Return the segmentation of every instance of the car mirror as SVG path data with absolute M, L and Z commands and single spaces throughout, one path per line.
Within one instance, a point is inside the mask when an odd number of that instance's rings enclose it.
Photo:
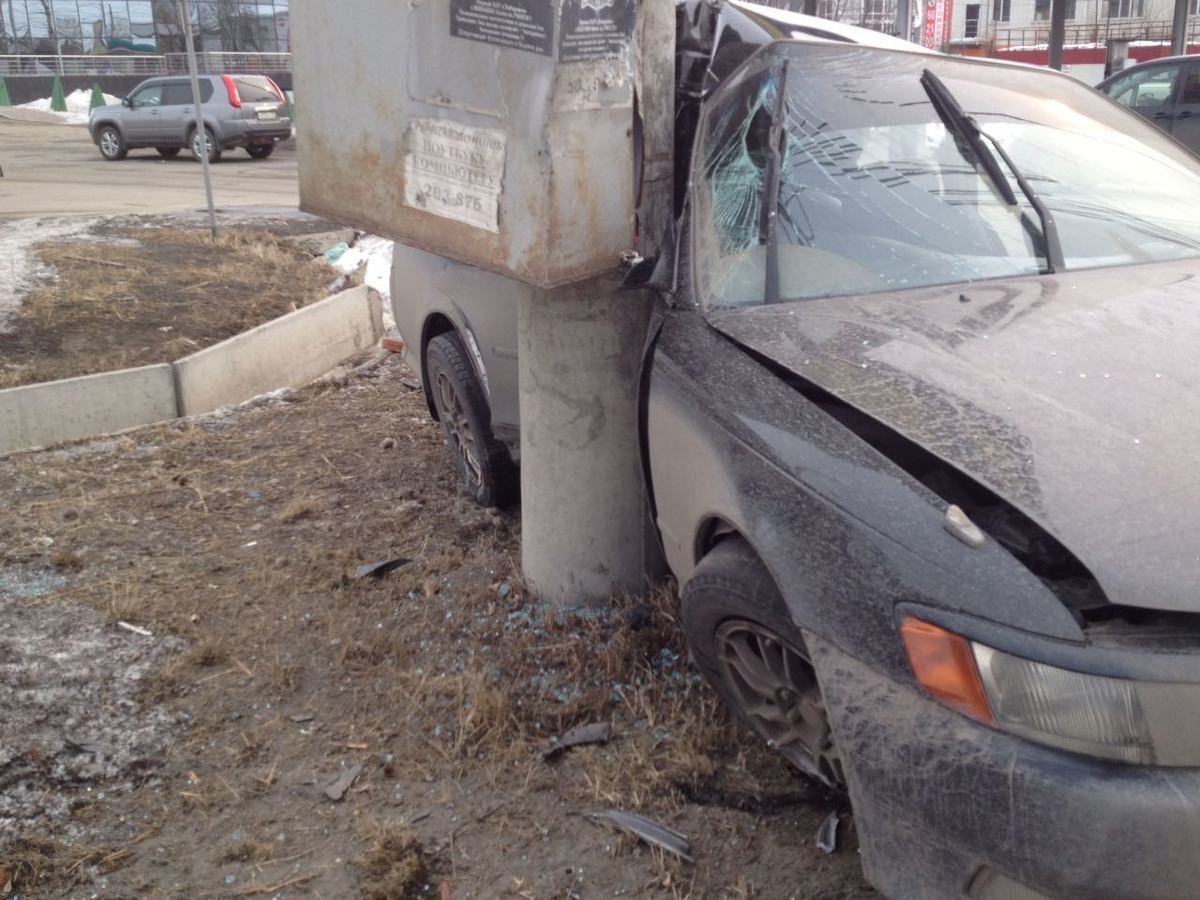
M 122 105 L 129 108 L 133 108 L 133 101 L 129 96 L 125 96 L 127 97 L 122 98 Z

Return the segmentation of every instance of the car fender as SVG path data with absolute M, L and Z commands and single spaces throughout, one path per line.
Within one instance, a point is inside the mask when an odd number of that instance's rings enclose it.
M 992 540 L 977 550 L 956 539 L 946 528 L 946 502 L 821 409 L 761 361 L 718 334 L 695 311 L 669 313 L 656 348 L 647 399 L 646 432 L 654 508 L 668 563 L 680 583 L 687 582 L 714 532 L 735 532 L 750 544 L 777 583 L 796 626 L 818 634 L 898 678 L 912 680 L 896 629 L 897 606 L 907 602 L 963 613 L 1062 640 L 1082 640 L 1077 624 L 1044 584 Z

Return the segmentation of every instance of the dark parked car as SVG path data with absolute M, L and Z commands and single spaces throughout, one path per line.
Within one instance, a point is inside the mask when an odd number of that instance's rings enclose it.
M 181 149 L 188 149 L 198 161 L 203 147 L 208 150 L 210 163 L 218 161 L 224 150 L 242 146 L 253 159 L 265 159 L 273 153 L 275 144 L 290 137 L 292 128 L 286 98 L 279 86 L 266 75 L 200 75 L 200 92 L 205 124 L 205 142 L 198 131 L 190 79 L 184 77 L 152 78 L 139 85 L 121 103 L 92 110 L 89 119 L 89 132 L 104 158 L 113 161 L 124 159 L 130 149 L 153 147 L 165 158 L 177 157 Z
M 677 223 L 668 254 L 630 275 L 657 292 L 657 318 L 644 375 L 644 440 L 650 493 L 665 555 L 682 588 L 682 620 L 696 664 L 744 723 L 805 773 L 849 793 L 869 880 L 890 898 L 1194 898 L 1200 879 L 1200 514 L 1195 448 L 1200 438 L 1200 162 L 1175 142 L 1068 76 L 1032 68 L 813 38 L 789 15 L 705 0 L 680 6 Z M 507 346 L 468 312 L 475 334 L 444 328 L 430 341 L 411 338 L 427 369 L 456 371 L 437 392 L 426 377 L 434 412 L 457 411 L 447 434 L 468 431 L 485 473 L 491 451 L 490 408 L 516 409 L 509 382 L 485 378 L 479 348 Z
M 1200 56 L 1176 56 L 1145 62 L 1123 70 L 1097 85 L 1097 89 L 1151 121 L 1156 126 L 1169 133 L 1194 152 L 1200 152 Z

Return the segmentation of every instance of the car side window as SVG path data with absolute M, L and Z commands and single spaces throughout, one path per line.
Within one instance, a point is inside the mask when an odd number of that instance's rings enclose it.
M 163 97 L 163 86 L 160 84 L 149 86 L 137 92 L 132 98 L 131 102 L 134 109 L 138 108 L 157 107 L 162 105 Z
M 187 105 L 192 102 L 192 93 L 190 85 L 186 82 L 180 82 L 167 83 L 164 89 L 162 102 L 164 106 L 178 106 Z
M 1180 94 L 1179 105 L 1193 105 L 1200 104 L 1200 68 L 1193 64 L 1188 68 L 1185 80 Z
M 1170 104 L 1180 69 L 1178 64 L 1149 68 L 1145 70 L 1131 73 L 1121 79 L 1114 81 L 1108 92 L 1113 99 L 1125 106 L 1137 109 L 1155 108 Z

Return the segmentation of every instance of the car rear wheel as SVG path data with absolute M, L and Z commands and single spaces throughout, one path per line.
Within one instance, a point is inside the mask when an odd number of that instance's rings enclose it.
M 216 163 L 221 159 L 222 151 L 211 130 L 207 126 L 204 130 L 204 141 L 202 139 L 199 131 L 193 131 L 190 142 L 192 156 L 198 162 L 202 161 L 203 146 L 207 145 L 209 163 Z
M 164 158 L 170 159 L 178 156 L 181 152 L 181 148 L 175 147 L 156 147 L 157 153 Z
M 431 339 L 426 350 L 426 374 L 436 410 L 466 492 L 479 504 L 486 507 L 506 506 L 516 500 L 518 483 L 515 468 L 507 450 L 493 435 L 489 408 L 483 388 L 470 365 L 465 348 L 458 334 L 449 332 Z
M 253 145 L 246 147 L 247 154 L 253 159 L 259 160 L 269 158 L 273 153 L 275 148 L 273 144 L 265 145 Z
M 118 161 L 124 159 L 127 155 L 128 150 L 124 139 L 119 130 L 113 126 L 103 126 L 99 131 L 97 137 L 97 145 L 103 157 L 110 161 Z
M 762 562 L 744 541 L 732 537 L 719 543 L 699 564 L 682 592 L 682 615 L 685 634 L 697 666 L 735 715 L 800 770 L 835 788 L 844 788 L 845 780 L 840 756 L 834 743 L 820 687 L 800 630 L 792 623 L 779 590 Z

